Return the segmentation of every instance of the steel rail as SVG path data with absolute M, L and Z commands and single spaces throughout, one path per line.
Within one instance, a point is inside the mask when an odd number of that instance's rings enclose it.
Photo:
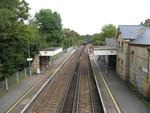
M 88 67 L 88 77 L 89 78 L 88 81 L 89 81 L 89 84 L 88 84 L 89 85 L 89 91 L 90 91 L 91 107 L 92 108 L 92 113 L 94 113 L 96 111 L 94 110 L 94 104 L 93 104 L 93 95 L 92 96 L 91 79 L 90 79 L 90 73 L 89 73 L 89 62 L 88 61 L 90 60 L 87 58 L 88 59 L 87 62 L 88 62 L 87 67 Z M 88 56 L 87 56 L 88 57 Z
M 45 102 L 43 104 L 39 112 L 40 113 L 42 113 L 43 112 L 45 108 L 52 96 L 50 95 L 49 95 Z M 61 83 L 62 78 L 64 78 L 64 76 L 60 76 L 59 77 L 57 80 L 58 83 L 55 88 L 52 89 L 53 94 L 54 92 L 54 91 L 58 89 L 59 87 L 58 88 L 60 81 Z M 62 73 L 62 75 L 64 75 L 65 71 L 65 69 Z
M 57 110 L 60 112 L 58 113 L 66 112 L 67 109 L 67 113 L 68 111 L 68 110 L 70 107 L 71 106 L 71 109 L 73 105 L 73 102 L 71 102 L 72 100 L 73 99 L 69 99 L 69 100 L 71 103 L 71 105 L 69 104 L 70 106 L 66 107 L 68 108 L 64 107 L 66 106 L 67 103 L 68 105 L 68 101 L 67 101 L 70 96 L 68 97 L 66 97 L 70 94 L 70 90 L 72 92 L 73 91 L 74 96 L 76 91 L 76 86 L 75 89 L 71 89 L 71 86 L 72 88 L 73 84 L 76 84 L 77 87 L 78 76 L 77 75 L 79 69 L 80 59 L 82 52 L 80 52 L 84 49 L 83 48 L 82 46 L 80 50 L 79 49 L 79 53 L 76 57 L 78 58 L 76 58 L 77 62 L 76 62 L 74 70 L 72 72 L 72 78 L 68 86 L 69 86 L 69 88 L 65 96 L 65 98 L 63 98 L 62 104 L 59 105 L 61 105 L 61 109 Z M 74 98 L 73 96 L 72 98 Z
M 81 74 L 81 65 L 79 65 L 78 77 L 77 78 L 76 89 L 75 87 L 76 91 L 75 89 L 75 95 L 73 101 L 72 113 L 76 113 L 77 109 L 77 98 L 78 100 L 77 96 L 78 98 L 79 86 Z M 80 59 L 78 60 L 81 60 L 81 56 Z
M 69 70 L 71 69 L 67 67 L 67 70 L 63 69 L 65 70 L 63 70 L 64 74 L 63 73 L 59 74 L 61 75 L 61 78 L 59 78 L 60 80 L 60 82 L 57 81 L 58 84 L 57 85 L 52 93 L 54 93 L 50 95 L 52 95 L 52 98 L 53 96 L 58 94 L 59 91 L 59 94 L 57 98 L 55 99 L 53 97 L 49 102 L 49 99 L 47 102 L 45 106 L 44 107 L 44 112 L 46 107 L 47 109 L 47 106 L 50 102 L 51 101 L 53 100 L 53 102 L 57 103 L 58 100 L 57 99 L 61 99 L 59 100 L 61 104 L 62 100 L 63 102 L 63 97 L 64 97 L 68 88 L 68 85 L 70 81 L 71 77 L 69 73 L 71 73 L 73 72 Z M 70 66 L 68 65 L 67 64 L 69 64 L 69 62 L 73 59 L 74 59 L 74 57 L 68 60 L 70 61 L 66 62 L 68 63 L 65 65 Z M 59 104 L 57 104 L 57 108 L 56 112 L 59 111 Z M 50 103 L 49 107 L 51 105 Z M 66 68 L 65 66 L 64 68 Z M 65 83 L 64 81 L 65 79 Z
M 62 99 L 56 112 L 57 113 L 61 113 L 63 109 L 62 105 L 63 107 L 65 103 L 65 102 L 69 89 L 70 86 L 73 78 L 74 73 L 78 63 L 78 61 L 77 61 L 72 72 L 71 77 L 67 86 L 67 89 L 65 93 L 63 94 Z
M 78 113 L 80 109 L 79 108 L 80 99 L 84 98 L 83 97 L 83 94 L 80 98 L 80 94 L 81 92 L 79 91 L 83 90 L 80 88 L 84 87 L 84 84 L 82 83 L 82 84 L 80 83 L 83 82 L 83 80 L 82 76 L 83 77 L 86 77 L 84 79 L 86 79 L 85 82 L 86 80 L 85 84 L 86 83 L 85 85 L 88 91 L 89 91 L 88 94 L 89 95 L 88 98 L 89 98 L 91 103 L 90 102 L 91 107 L 90 105 L 89 108 L 92 112 L 94 111 L 93 108 L 93 101 L 91 100 L 93 100 L 91 95 L 91 91 L 89 77 L 89 71 L 87 72 L 85 71 L 89 69 L 88 66 L 88 61 L 87 63 L 88 58 L 87 54 L 88 48 L 86 45 L 82 53 L 82 55 L 81 66 L 82 64 L 81 69 L 81 73 L 83 72 L 84 75 L 81 74 L 80 78 L 79 88 L 78 95 L 76 113 Z M 84 103 L 87 101 L 88 101 L 87 99 Z M 85 90 L 84 88 L 83 91 Z M 81 78 L 82 80 L 81 82 Z

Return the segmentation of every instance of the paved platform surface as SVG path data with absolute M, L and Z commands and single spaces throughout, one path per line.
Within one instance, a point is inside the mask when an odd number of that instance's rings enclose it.
M 32 86 L 36 83 L 48 72 L 51 67 L 57 63 L 58 59 L 57 60 L 52 62 L 52 65 L 45 69 L 46 70 L 41 71 L 41 74 L 35 74 L 27 78 L 19 83 L 16 87 L 11 90 L 1 98 L 0 99 L 0 113 L 4 113 L 13 105 L 29 90 Z M 63 56 L 70 56 L 68 55 L 73 53 L 67 53 Z
M 109 67 L 108 72 L 106 75 L 103 71 L 103 75 L 113 95 L 115 99 L 119 105 L 121 109 L 122 112 L 125 113 L 150 113 L 150 108 L 147 107 L 146 103 L 144 103 L 144 101 L 138 96 L 140 95 L 135 94 L 127 85 L 117 74 L 115 71 L 115 69 L 110 68 Z M 99 64 L 98 62 L 97 64 Z
M 103 80 L 103 76 L 100 72 L 99 68 L 94 59 L 93 55 L 88 55 L 90 56 L 90 60 L 93 72 L 93 73 L 95 80 L 99 95 L 100 95 L 101 102 L 103 107 L 104 113 L 122 113 L 119 111 L 121 111 L 116 103 L 114 99 L 111 95 L 111 93 L 104 79 Z

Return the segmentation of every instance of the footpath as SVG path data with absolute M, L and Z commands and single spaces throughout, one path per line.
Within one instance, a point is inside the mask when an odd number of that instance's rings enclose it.
M 14 105 L 26 92 L 44 76 L 49 70 L 52 66 L 56 65 L 59 60 L 60 59 L 66 56 L 70 56 L 68 55 L 72 54 L 72 52 L 68 53 L 66 53 L 60 58 L 55 61 L 53 61 L 51 65 L 49 67 L 42 71 L 41 72 L 40 74 L 34 74 L 31 76 L 25 79 L 14 88 L 11 90 L 1 98 L 0 99 L 0 113 L 4 113 Z

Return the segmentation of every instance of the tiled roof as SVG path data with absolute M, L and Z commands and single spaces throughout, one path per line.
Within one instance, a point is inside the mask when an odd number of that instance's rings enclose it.
M 140 25 L 119 25 L 119 27 L 118 27 L 123 37 L 123 39 L 128 39 L 126 40 L 131 39 L 136 39 L 138 35 L 138 33 L 139 33 L 141 29 L 143 29 L 144 26 Z
M 145 27 L 145 28 L 138 36 L 134 41 L 129 44 L 145 45 L 150 45 L 150 27 Z

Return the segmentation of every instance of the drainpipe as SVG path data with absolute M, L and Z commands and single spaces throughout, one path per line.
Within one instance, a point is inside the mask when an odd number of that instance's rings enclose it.
M 150 102 L 150 47 L 148 47 L 148 71 L 147 76 L 148 88 L 148 96 L 147 98 Z

